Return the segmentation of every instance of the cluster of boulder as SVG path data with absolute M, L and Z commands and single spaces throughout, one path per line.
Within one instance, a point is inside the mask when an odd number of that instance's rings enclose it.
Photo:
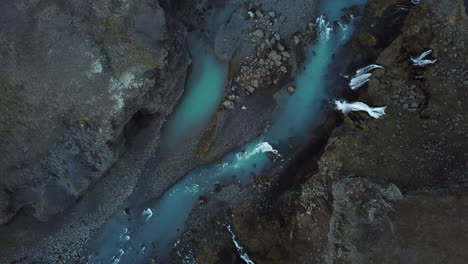
M 240 69 L 239 73 L 234 78 L 235 84 L 241 89 L 242 93 L 248 95 L 254 93 L 256 89 L 263 86 L 267 86 L 278 83 L 281 78 L 288 72 L 287 62 L 291 56 L 286 48 L 286 44 L 278 32 L 273 32 L 272 25 L 279 22 L 284 22 L 286 18 L 282 15 L 278 16 L 275 11 L 265 12 L 259 9 L 251 8 L 248 12 L 248 16 L 254 20 L 253 30 L 245 33 L 244 40 L 252 42 L 256 45 L 256 51 L 254 55 L 247 57 Z
M 309 22 L 306 30 L 297 32 L 289 37 L 289 39 L 283 39 L 280 33 L 273 30 L 273 26 L 277 23 L 285 23 L 287 17 L 274 11 L 264 11 L 258 7 L 250 6 L 246 15 L 246 19 L 252 19 L 254 23 L 251 29 L 243 34 L 244 41 L 249 41 L 255 45 L 255 54 L 246 57 L 237 73 L 234 76 L 231 90 L 234 93 L 227 96 L 226 101 L 223 102 L 223 106 L 229 109 L 234 109 L 234 102 L 238 96 L 247 96 L 253 94 L 257 89 L 274 85 L 278 85 L 287 75 L 290 70 L 288 63 L 291 57 L 291 49 L 302 42 L 309 43 L 316 38 L 316 23 Z M 286 89 L 290 95 L 294 93 L 294 87 L 291 86 Z

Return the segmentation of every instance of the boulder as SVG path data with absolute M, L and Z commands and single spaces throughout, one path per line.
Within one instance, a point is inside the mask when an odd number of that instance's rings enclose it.
M 234 102 L 227 100 L 222 103 L 222 104 L 225 108 L 230 109 L 234 109 L 235 105 L 234 106 Z
M 264 36 L 264 32 L 260 29 L 255 30 L 253 33 L 252 31 L 252 35 L 258 38 L 263 38 Z
M 274 61 L 280 61 L 282 57 L 280 56 L 282 55 L 278 54 L 275 50 L 273 50 L 268 54 L 268 58 Z
M 255 92 L 255 88 L 249 85 L 245 86 L 245 89 L 251 94 L 253 94 Z

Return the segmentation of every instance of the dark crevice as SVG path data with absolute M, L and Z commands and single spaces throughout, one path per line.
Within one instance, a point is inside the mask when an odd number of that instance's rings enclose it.
M 123 133 L 123 137 L 125 141 L 125 144 L 127 147 L 131 145 L 138 136 L 142 130 L 151 126 L 152 122 L 160 117 L 158 113 L 151 113 L 149 110 L 141 109 L 137 111 L 127 123 L 124 127 Z

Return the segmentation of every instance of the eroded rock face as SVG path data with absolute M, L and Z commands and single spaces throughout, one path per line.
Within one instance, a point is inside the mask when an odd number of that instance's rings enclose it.
M 173 86 L 164 84 L 176 80 L 164 80 L 168 70 L 173 70 L 175 64 L 184 59 L 184 46 L 171 32 L 163 9 L 154 1 L 103 1 L 86 2 L 65 1 L 59 2 L 20 1 L 0 3 L 1 30 L 0 37 L 0 146 L 2 150 L 0 161 L 0 189 L 7 189 L 11 194 L 8 204 L 0 209 L 0 223 L 8 222 L 10 216 L 22 208 L 29 207 L 37 219 L 44 220 L 68 207 L 113 165 L 125 150 L 131 128 L 126 125 L 138 111 L 155 118 L 154 122 L 161 122 L 170 111 L 182 91 L 170 90 Z M 185 71 L 183 62 L 176 71 Z M 177 48 L 180 55 L 172 55 Z
M 327 263 L 364 263 L 366 259 L 367 249 L 372 246 L 375 242 L 371 237 L 378 237 L 373 234 L 381 233 L 392 228 L 391 217 L 394 211 L 394 204 L 403 197 L 399 189 L 395 185 L 391 184 L 384 188 L 361 178 L 352 178 L 339 181 L 333 185 L 333 215 L 330 221 L 330 228 L 328 236 L 328 248 Z

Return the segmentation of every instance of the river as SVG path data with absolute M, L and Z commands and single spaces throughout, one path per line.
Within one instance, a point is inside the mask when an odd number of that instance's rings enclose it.
M 146 263 L 148 257 L 156 255 L 159 263 L 163 262 L 184 229 L 184 225 L 192 209 L 198 202 L 199 197 L 206 195 L 213 190 L 215 182 L 228 185 L 235 181 L 250 185 L 252 177 L 272 167 L 273 162 L 266 156 L 264 152 L 273 152 L 286 158 L 292 149 L 306 143 L 307 135 L 322 117 L 320 113 L 329 100 L 327 93 L 328 84 L 327 75 L 337 76 L 339 73 L 328 73 L 330 64 L 334 62 L 333 56 L 344 44 L 348 42 L 353 30 L 353 25 L 331 28 L 329 21 L 340 20 L 343 8 L 355 5 L 364 6 L 366 0 L 338 0 L 332 1 L 322 0 L 319 9 L 323 17 L 316 18 L 319 36 L 316 43 L 308 48 L 308 57 L 304 70 L 295 77 L 295 92 L 291 97 L 285 92 L 278 94 L 280 105 L 275 115 L 272 125 L 262 136 L 238 151 L 227 155 L 215 163 L 194 169 L 180 181 L 150 203 L 134 207 L 139 214 L 130 216 L 125 214 L 123 208 L 109 220 L 89 246 L 95 253 L 88 258 L 88 263 Z M 226 72 L 200 38 L 193 37 L 190 47 L 194 58 L 187 92 L 167 126 L 173 137 L 164 140 L 175 142 L 180 141 L 188 130 L 200 128 L 207 121 L 218 105 L 226 81 Z

